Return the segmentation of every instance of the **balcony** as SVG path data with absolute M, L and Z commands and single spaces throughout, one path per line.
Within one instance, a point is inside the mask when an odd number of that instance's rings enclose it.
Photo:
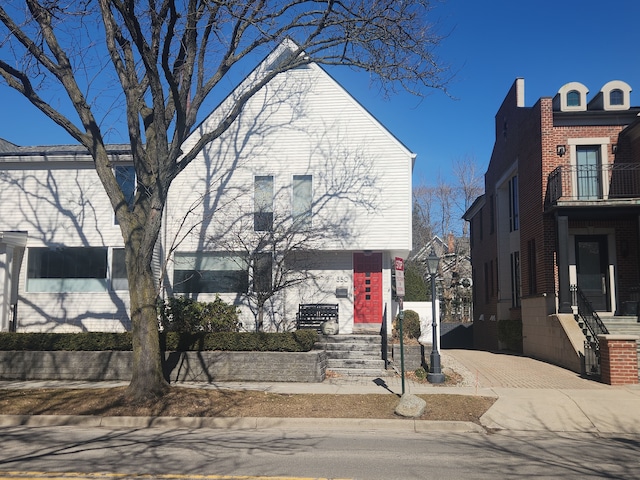
M 597 206 L 623 206 L 640 205 L 640 164 L 634 163 L 617 163 L 604 165 L 586 165 L 582 166 L 568 165 L 558 166 L 548 177 L 545 199 L 545 211 L 560 206 L 574 207 Z

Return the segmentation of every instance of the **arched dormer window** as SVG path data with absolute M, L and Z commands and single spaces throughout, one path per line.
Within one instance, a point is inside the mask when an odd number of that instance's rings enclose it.
M 604 110 L 613 111 L 628 110 L 630 107 L 630 96 L 631 88 L 626 82 L 615 80 L 607 83 L 603 86 L 598 96 L 599 100 L 597 107 Z
M 578 82 L 570 82 L 561 87 L 554 99 L 554 109 L 556 110 L 569 112 L 586 111 L 587 107 L 587 103 L 586 99 L 589 91 L 586 86 Z
M 624 103 L 624 98 L 622 90 L 618 89 L 614 89 L 610 91 L 610 105 L 614 106 L 615 105 L 623 105 Z
M 580 94 L 581 93 L 576 90 L 572 90 L 567 93 L 567 101 L 566 99 L 567 106 L 572 107 L 578 107 L 581 105 L 580 98 Z

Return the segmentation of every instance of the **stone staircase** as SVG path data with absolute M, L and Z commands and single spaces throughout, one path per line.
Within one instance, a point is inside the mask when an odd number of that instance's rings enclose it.
M 640 324 L 638 321 L 638 317 L 634 316 L 620 316 L 606 317 L 601 315 L 601 319 L 607 328 L 610 334 L 625 335 L 634 335 L 640 337 Z M 638 361 L 639 379 L 640 377 L 640 341 L 637 342 L 638 357 Z
M 366 335 L 362 334 L 344 335 L 322 335 L 314 348 L 326 350 L 327 356 L 327 370 L 345 376 L 389 376 L 394 374 L 393 369 L 385 370 L 385 362 L 382 358 L 382 340 L 380 335 Z

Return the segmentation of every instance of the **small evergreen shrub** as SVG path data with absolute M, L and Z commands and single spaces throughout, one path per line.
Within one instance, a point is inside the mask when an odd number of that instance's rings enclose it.
M 420 321 L 419 314 L 412 310 L 404 310 L 403 330 L 404 338 L 418 339 L 420 336 Z M 399 319 L 397 316 L 393 324 L 394 331 L 394 336 L 399 336 Z
M 183 297 L 171 297 L 160 303 L 160 321 L 163 331 L 185 333 L 208 332 L 238 332 L 240 327 L 239 316 L 239 309 L 235 306 L 227 303 L 217 296 L 213 302 L 201 302 Z

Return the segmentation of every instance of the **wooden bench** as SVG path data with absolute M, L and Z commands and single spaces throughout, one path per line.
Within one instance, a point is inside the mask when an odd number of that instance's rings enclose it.
M 322 323 L 326 321 L 338 321 L 338 304 L 299 304 L 299 310 L 296 316 L 296 329 L 314 329 L 320 333 L 322 333 L 321 328 Z

